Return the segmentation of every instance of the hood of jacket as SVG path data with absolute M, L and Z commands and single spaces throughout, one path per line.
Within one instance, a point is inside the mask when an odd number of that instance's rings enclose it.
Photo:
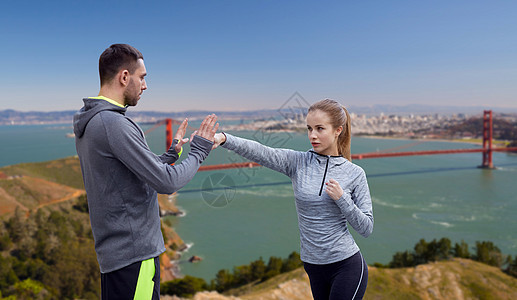
M 340 165 L 346 163 L 348 160 L 342 156 L 336 156 L 326 155 L 320 154 L 311 149 L 308 152 L 313 154 L 314 159 L 320 163 L 320 164 L 324 164 L 328 161 L 330 165 Z
M 74 133 L 76 137 L 80 138 L 84 133 L 89 121 L 98 113 L 102 111 L 114 111 L 124 115 L 127 109 L 110 103 L 106 100 L 93 98 L 83 98 L 84 106 L 75 114 L 73 119 Z

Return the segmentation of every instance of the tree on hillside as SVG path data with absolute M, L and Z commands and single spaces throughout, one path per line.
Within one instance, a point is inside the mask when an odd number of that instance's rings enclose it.
M 212 283 L 212 286 L 219 292 L 225 291 L 226 290 L 232 287 L 234 281 L 233 276 L 229 271 L 225 269 L 226 270 L 219 270 L 217 274 L 216 275 L 215 279 Z
M 13 242 L 17 243 L 21 238 L 25 230 L 24 228 L 26 218 L 24 214 L 19 206 L 17 206 L 15 210 L 14 214 L 5 224 L 6 227 L 9 232 L 10 238 Z
M 517 255 L 513 260 L 511 256 L 508 256 L 508 265 L 506 269 L 505 268 L 505 272 L 514 277 L 517 277 Z
M 17 209 L 13 215 L 5 222 L 0 222 L 0 240 L 4 241 L 7 234 L 9 240 L 9 244 L 6 249 L 6 243 L 2 243 L 2 250 L 9 250 L 0 255 L 0 291 L 4 297 L 16 297 L 20 299 L 71 299 L 75 298 L 88 299 L 99 299 L 100 276 L 94 248 L 94 242 L 91 236 L 85 234 L 89 223 L 88 215 L 65 207 L 58 210 L 39 210 L 27 216 L 21 209 Z
M 183 278 L 177 279 L 160 284 L 160 294 L 175 295 L 179 297 L 192 297 L 196 292 L 201 291 L 208 289 L 206 282 L 201 278 L 194 277 L 187 275 Z
M 422 264 L 427 262 L 428 260 L 428 248 L 429 244 L 424 240 L 426 239 L 420 239 L 418 243 L 414 246 L 414 256 L 415 264 Z
M 398 268 L 414 266 L 416 265 L 415 259 L 413 254 L 406 250 L 406 251 L 402 252 L 398 252 L 394 254 L 392 260 L 389 264 L 390 269 L 391 268 Z
M 37 226 L 35 220 L 32 218 L 28 218 L 25 222 L 24 226 L 24 230 L 20 237 L 19 237 L 17 254 L 18 252 L 18 258 L 22 260 L 26 260 L 34 255 L 36 251 L 37 243 L 33 237 L 37 230 Z
M 18 282 L 18 279 L 13 269 L 13 259 L 10 257 L 4 258 L 1 254 L 0 257 L 0 291 L 4 291 L 9 287 Z
M 73 208 L 79 211 L 79 212 L 88 213 L 89 211 L 87 199 L 87 197 L 84 193 L 83 195 L 79 196 L 77 200 L 76 204 L 73 205 Z
M 251 277 L 252 279 L 251 272 L 251 267 L 248 265 L 243 265 L 235 267 L 234 266 L 233 272 L 233 276 L 234 280 L 233 284 L 236 286 L 242 285 L 252 282 Z
M 12 242 L 8 231 L 4 223 L 5 222 L 0 221 L 0 251 L 2 251 L 6 250 L 11 246 Z
M 250 265 L 251 271 L 251 280 L 253 281 L 261 279 L 264 277 L 266 270 L 266 266 L 261 256 L 258 260 L 253 261 Z
M 473 259 L 496 267 L 501 267 L 504 260 L 503 256 L 499 248 L 489 241 L 485 241 L 481 242 L 477 241 L 476 244 L 476 253 Z
M 100 285 L 100 276 L 98 273 L 98 265 L 93 245 L 78 241 L 71 241 L 64 244 L 55 254 L 60 259 L 56 259 L 56 264 L 52 266 L 47 275 L 43 280 L 44 284 L 58 288 L 62 297 L 67 298 L 79 298 L 87 291 L 95 291 Z
M 471 256 L 470 252 L 469 251 L 469 247 L 467 243 L 466 243 L 462 240 L 460 244 L 456 243 L 455 244 L 454 250 L 453 252 L 455 257 L 464 258 L 470 258 Z
M 414 259 L 416 264 L 421 264 L 426 263 L 430 261 L 434 261 L 446 259 L 450 258 L 451 248 L 451 241 L 447 238 L 443 238 L 438 241 L 434 239 L 429 243 L 422 239 L 416 244 L 414 250 L 415 250 Z
M 288 256 L 288 258 L 284 260 L 282 265 L 281 272 L 287 272 L 298 268 L 302 266 L 303 265 L 301 261 L 299 253 L 298 253 L 294 251 Z
M 17 283 L 11 287 L 11 295 L 16 297 L 13 299 L 36 299 L 34 300 L 52 299 L 51 295 L 44 285 L 37 281 L 35 281 L 29 278 L 23 281 Z M 3 299 L 9 299 L 8 297 Z
M 263 280 L 266 280 L 275 276 L 281 273 L 283 262 L 282 258 L 272 256 L 269 260 L 267 266 L 265 275 Z
M 436 258 L 437 260 L 448 259 L 451 257 L 452 250 L 451 243 L 450 239 L 446 238 L 441 238 L 437 243 L 437 254 Z

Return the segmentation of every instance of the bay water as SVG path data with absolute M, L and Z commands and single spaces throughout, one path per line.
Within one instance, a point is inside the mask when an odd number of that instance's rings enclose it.
M 517 154 L 494 153 L 494 170 L 480 169 L 481 153 L 464 153 L 462 154 L 418 156 L 357 160 L 353 161 L 366 171 L 372 197 L 375 222 L 373 235 L 364 239 L 349 226 L 368 264 L 389 262 L 395 252 L 409 250 L 422 238 L 429 240 L 447 237 L 454 242 L 466 241 L 474 252 L 475 241 L 492 241 L 506 254 L 517 255 Z M 261 257 L 267 262 L 270 256 L 286 257 L 293 251 L 299 252 L 299 236 L 292 187 L 288 177 L 263 167 L 257 168 L 232 169 L 201 172 L 177 194 L 177 204 L 186 214 L 182 217 L 168 217 L 181 237 L 190 247 L 183 255 L 179 263 L 182 273 L 210 280 L 214 278 L 217 271 L 248 263 Z M 0 166 L 26 162 L 44 161 L 75 155 L 74 139 L 65 136 L 73 130 L 70 125 L 32 125 L 28 126 L 0 126 Z M 352 142 L 352 154 L 396 149 L 403 151 L 478 148 L 481 146 L 462 143 L 431 141 L 417 143 L 413 140 L 379 139 L 353 137 Z M 268 145 L 306 151 L 311 147 L 304 133 L 289 133 L 233 132 L 238 136 L 254 139 Z M 223 148 L 217 148 L 210 154 L 204 165 L 246 161 Z M 149 133 L 146 137 L 151 150 L 159 155 L 165 148 L 164 128 Z M 186 260 L 193 255 L 201 256 L 202 262 L 190 263 Z M 145 130 L 151 126 L 141 126 Z

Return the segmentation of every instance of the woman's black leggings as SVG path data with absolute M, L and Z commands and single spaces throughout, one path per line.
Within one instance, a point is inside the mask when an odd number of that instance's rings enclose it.
M 343 300 L 362 299 L 366 290 L 368 277 L 368 267 L 359 250 L 356 254 L 344 260 L 329 264 L 319 265 L 304 263 L 304 267 L 309 277 L 312 292 L 314 300 Z

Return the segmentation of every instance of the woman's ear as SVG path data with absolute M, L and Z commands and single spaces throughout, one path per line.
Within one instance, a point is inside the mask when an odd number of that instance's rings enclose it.
M 343 126 L 339 126 L 336 130 L 335 134 L 336 132 L 336 137 L 340 135 L 340 134 L 343 130 Z

